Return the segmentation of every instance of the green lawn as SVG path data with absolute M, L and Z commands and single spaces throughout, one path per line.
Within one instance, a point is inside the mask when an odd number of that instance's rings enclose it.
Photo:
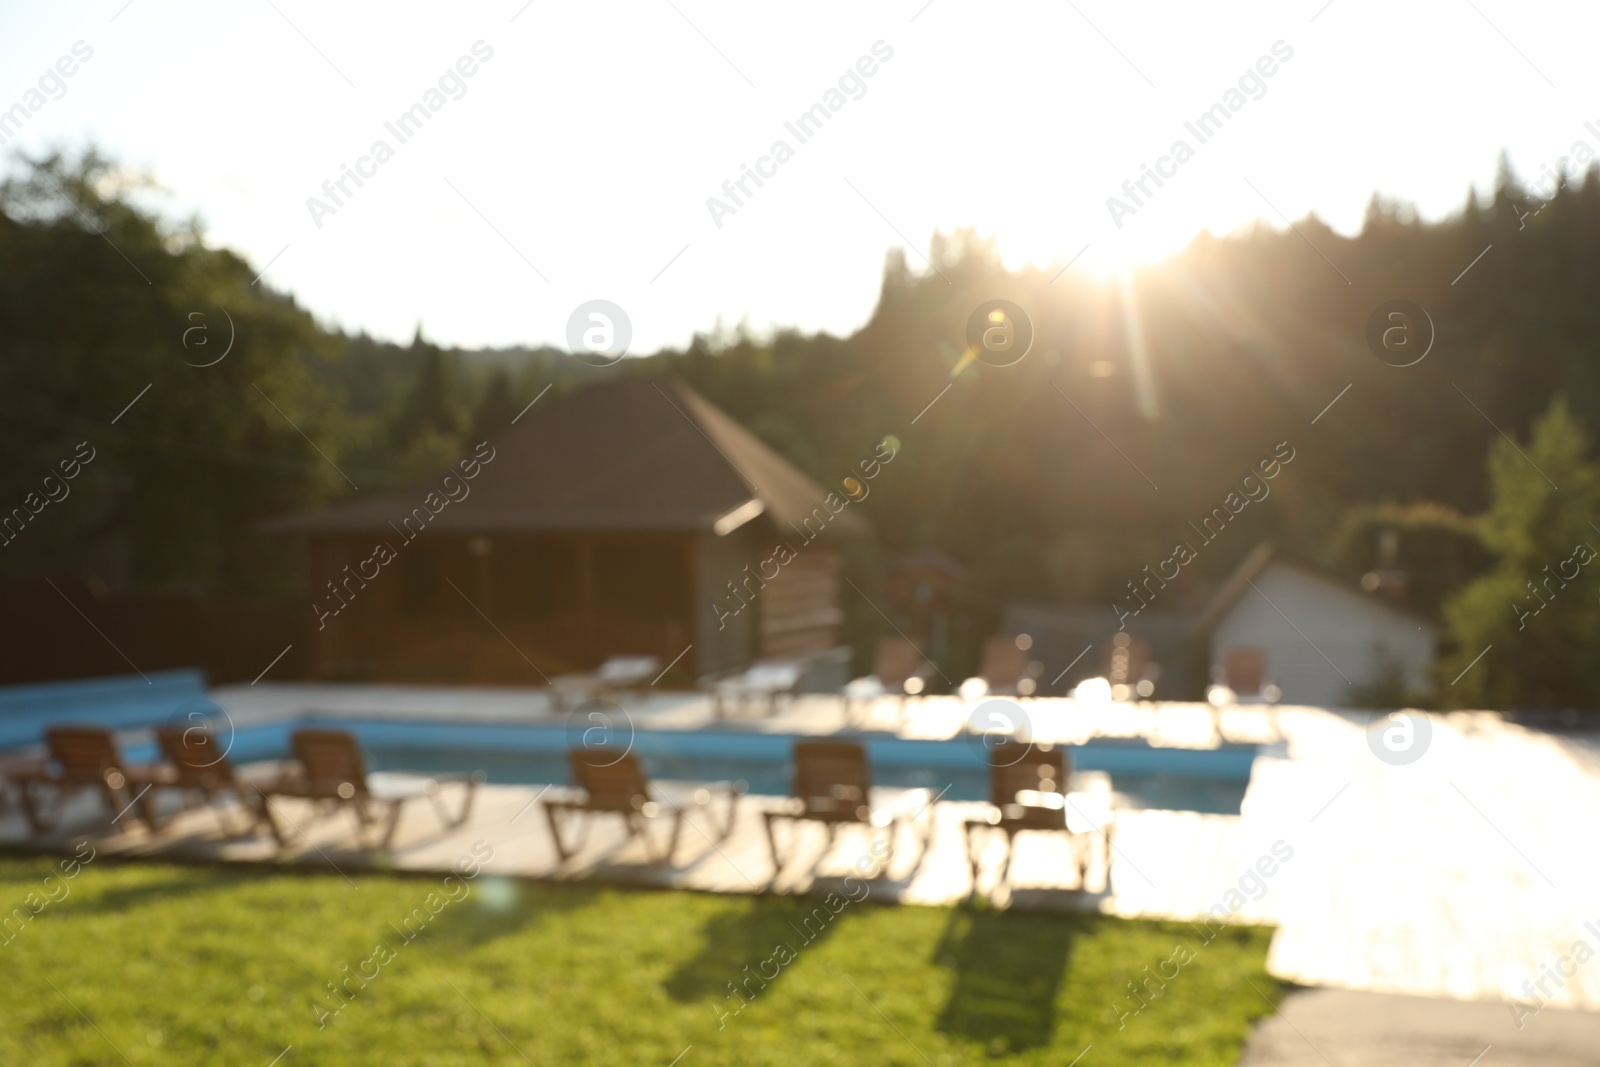
M 0 908 L 14 917 L 0 947 L 0 1064 L 169 1064 L 265 1067 L 290 1044 L 279 1066 L 366 1064 L 573 1064 L 665 1066 L 692 1044 L 679 1067 L 745 1064 L 1069 1064 L 1091 1042 L 1081 1067 L 1164 1063 L 1234 1065 L 1252 1021 L 1272 1009 L 1249 985 L 1276 999 L 1279 990 L 1264 971 L 1268 930 L 1224 929 L 1209 944 L 1189 925 L 964 909 L 893 907 L 831 899 L 757 898 L 477 880 L 443 886 L 439 879 L 264 872 L 94 860 L 69 882 L 44 884 L 56 861 L 0 856 Z M 1140 1014 L 1116 1018 L 1133 1007 L 1125 983 L 1176 967 L 1177 974 Z M 760 970 L 775 976 L 739 1013 L 727 986 Z M 428 922 L 406 941 L 402 919 L 418 908 Z M 360 971 L 374 978 L 348 980 L 349 1000 L 337 1000 L 328 986 Z M 20 927 L 14 909 L 43 908 Z

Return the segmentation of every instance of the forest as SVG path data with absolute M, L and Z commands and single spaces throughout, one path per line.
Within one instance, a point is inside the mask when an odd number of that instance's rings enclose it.
M 1543 412 L 1561 420 L 1548 444 L 1587 471 L 1599 410 L 1600 169 L 1594 167 L 1540 199 L 1503 164 L 1493 191 L 1464 190 L 1462 209 L 1447 220 L 1421 221 L 1408 206 L 1374 194 L 1359 234 L 1341 236 L 1313 217 L 1221 237 L 1203 234 L 1170 260 L 1120 279 L 1005 266 L 995 242 L 970 231 L 934 235 L 924 267 L 891 249 L 872 317 L 851 337 L 714 325 L 685 345 L 595 369 L 554 348 L 456 349 L 430 340 L 423 322 L 406 345 L 326 329 L 290 295 L 253 283 L 258 267 L 147 206 L 140 179 L 93 152 L 33 159 L 0 186 L 0 508 L 21 507 L 76 455 L 75 504 L 6 533 L 0 572 L 13 578 L 84 572 L 116 590 L 186 590 L 216 603 L 275 603 L 301 598 L 298 545 L 260 527 L 265 519 L 424 478 L 501 432 L 547 386 L 553 399 L 610 375 L 675 376 L 700 391 L 826 487 L 889 435 L 904 449 L 862 510 L 875 536 L 849 563 L 865 589 L 880 581 L 885 560 L 935 548 L 966 567 L 966 582 L 989 602 L 1111 606 L 1146 564 L 1171 557 L 1177 543 L 1276 448 L 1293 452 L 1259 504 L 1241 511 L 1163 594 L 1174 608 L 1194 607 L 1263 538 L 1357 578 L 1376 565 L 1380 529 L 1396 529 L 1413 605 L 1462 629 L 1471 611 L 1452 601 L 1506 558 L 1508 516 L 1493 509 L 1532 469 L 1491 465 L 1491 452 L 1528 439 Z M 1028 357 L 1005 368 L 964 359 L 967 320 L 978 305 L 998 298 L 1020 305 L 1036 329 Z M 1396 298 L 1424 307 L 1436 333 L 1426 359 L 1404 368 L 1376 359 L 1365 337 L 1373 309 Z

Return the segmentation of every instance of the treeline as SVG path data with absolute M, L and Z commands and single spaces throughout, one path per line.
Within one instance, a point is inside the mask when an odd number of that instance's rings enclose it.
M 877 558 L 938 547 L 968 567 L 970 584 L 992 600 L 1110 604 L 1145 562 L 1162 557 L 1264 457 L 1285 441 L 1297 456 L 1263 503 L 1241 512 L 1167 595 L 1173 607 L 1199 599 L 1263 537 L 1358 575 L 1377 565 L 1378 530 L 1400 528 L 1399 559 L 1420 607 L 1433 612 L 1494 558 L 1478 534 L 1489 496 L 1486 456 L 1502 432 L 1521 439 L 1558 393 L 1591 436 L 1600 417 L 1600 171 L 1592 170 L 1541 201 L 1503 168 L 1496 189 L 1436 224 L 1375 196 L 1360 235 L 1342 238 L 1311 217 L 1289 230 L 1200 238 L 1169 262 L 1117 282 L 1050 270 L 1007 271 L 994 244 L 969 233 L 935 237 L 926 266 L 889 254 L 874 315 L 854 336 L 726 332 L 600 371 L 552 349 L 467 352 L 438 348 L 422 334 L 403 346 L 325 331 L 291 297 L 254 284 L 251 264 L 148 210 L 115 166 L 93 155 L 39 160 L 0 188 L 0 508 L 11 509 L 84 440 L 99 452 L 72 486 L 82 503 L 50 513 L 0 550 L 0 567 L 15 574 L 88 569 L 136 588 L 196 587 L 221 600 L 294 596 L 298 579 L 295 546 L 258 529 L 261 519 L 417 478 L 497 432 L 548 385 L 547 402 L 608 374 L 678 375 L 824 484 L 837 483 L 863 451 L 894 434 L 905 450 L 862 514 L 875 526 Z M 1037 327 L 1032 352 L 1013 367 L 962 364 L 967 319 L 980 302 L 1014 300 Z M 1437 330 L 1428 358 L 1406 369 L 1380 363 L 1364 340 L 1369 313 L 1397 296 L 1422 304 Z M 201 311 L 208 345 L 224 343 L 231 314 L 235 345 L 227 360 L 196 370 L 221 349 L 184 347 Z
M 1505 433 L 1521 439 L 1556 394 L 1565 395 L 1578 422 L 1593 431 L 1599 414 L 1600 170 L 1540 201 L 1503 169 L 1497 189 L 1445 222 L 1424 225 L 1403 209 L 1375 197 L 1360 235 L 1342 238 L 1312 217 L 1286 233 L 1263 228 L 1231 239 L 1202 237 L 1172 261 L 1118 284 L 1047 271 L 1007 272 L 992 244 L 965 234 L 933 242 L 933 270 L 913 271 L 891 254 L 878 307 L 868 325 L 848 340 L 780 335 L 767 343 L 746 339 L 660 359 L 820 478 L 845 468 L 858 442 L 897 432 L 908 446 L 896 480 L 880 487 L 873 522 L 890 550 L 938 546 L 970 566 L 979 585 L 999 599 L 1109 603 L 1147 560 L 1163 556 L 1281 441 L 1298 455 L 1265 504 L 1247 508 L 1186 572 L 1176 599 L 1201 597 L 1266 536 L 1357 577 L 1378 564 L 1379 531 L 1399 529 L 1399 558 L 1418 606 L 1432 612 L 1491 560 L 1473 519 L 1489 505 L 1488 451 Z M 979 302 L 1012 299 L 1032 315 L 1039 334 L 1030 356 L 1012 368 L 969 366 L 934 409 L 910 426 L 961 358 L 966 318 Z M 1438 332 L 1427 358 L 1408 369 L 1380 363 L 1364 341 L 1368 317 L 1376 306 L 1400 296 L 1426 307 Z

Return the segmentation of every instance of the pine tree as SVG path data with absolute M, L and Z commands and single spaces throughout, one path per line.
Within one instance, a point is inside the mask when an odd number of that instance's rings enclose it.
M 455 439 L 463 430 L 463 420 L 456 371 L 453 360 L 437 346 L 425 340 L 420 322 L 408 352 L 418 358 L 417 375 L 414 387 L 398 413 L 393 429 L 394 442 L 403 452 L 419 441 L 428 438 Z
M 523 405 L 518 402 L 509 371 L 502 367 L 495 370 L 490 378 L 474 415 L 470 443 L 486 441 L 507 431 L 513 419 L 517 417 Z

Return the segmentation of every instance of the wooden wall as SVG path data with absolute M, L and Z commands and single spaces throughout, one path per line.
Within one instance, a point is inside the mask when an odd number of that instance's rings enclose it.
M 825 651 L 838 646 L 843 615 L 840 605 L 841 587 L 841 561 L 837 552 L 815 546 L 806 546 L 767 583 L 760 595 L 760 648 L 762 657 L 789 657 Z
M 748 664 L 755 651 L 756 612 L 750 610 L 730 611 L 738 602 L 726 587 L 754 557 L 755 535 L 748 524 L 726 536 L 704 533 L 697 538 L 694 617 L 697 634 L 693 656 L 697 676 L 713 675 L 732 671 Z
M 693 640 L 693 540 L 689 535 L 661 533 L 468 536 L 427 531 L 410 544 L 393 535 L 322 536 L 309 539 L 311 600 L 326 609 L 340 607 L 339 614 L 323 617 L 308 605 L 305 619 L 314 677 L 410 681 L 454 681 L 541 684 L 547 676 L 594 667 L 611 655 L 648 654 L 668 663 Z M 396 554 L 375 576 L 356 582 L 344 566 L 371 576 L 374 543 L 387 544 Z M 334 580 L 345 605 L 327 587 Z
M 676 669 L 680 681 L 741 668 L 757 657 L 796 657 L 837 647 L 842 624 L 840 555 L 818 545 L 804 546 L 768 580 L 751 577 L 762 560 L 771 559 L 776 535 L 754 522 L 726 536 L 653 532 L 630 534 L 502 534 L 471 536 L 428 531 L 409 544 L 394 535 L 326 535 L 309 539 L 310 594 L 325 610 L 342 605 L 326 583 L 333 580 L 345 602 L 337 615 L 322 616 L 308 607 L 304 618 L 312 677 L 411 681 L 472 681 L 539 685 L 546 676 L 593 667 L 612 654 L 650 654 L 668 663 L 693 644 Z M 395 550 L 395 559 L 363 582 L 352 579 L 380 542 Z M 750 595 L 742 602 L 728 587 L 736 579 Z

